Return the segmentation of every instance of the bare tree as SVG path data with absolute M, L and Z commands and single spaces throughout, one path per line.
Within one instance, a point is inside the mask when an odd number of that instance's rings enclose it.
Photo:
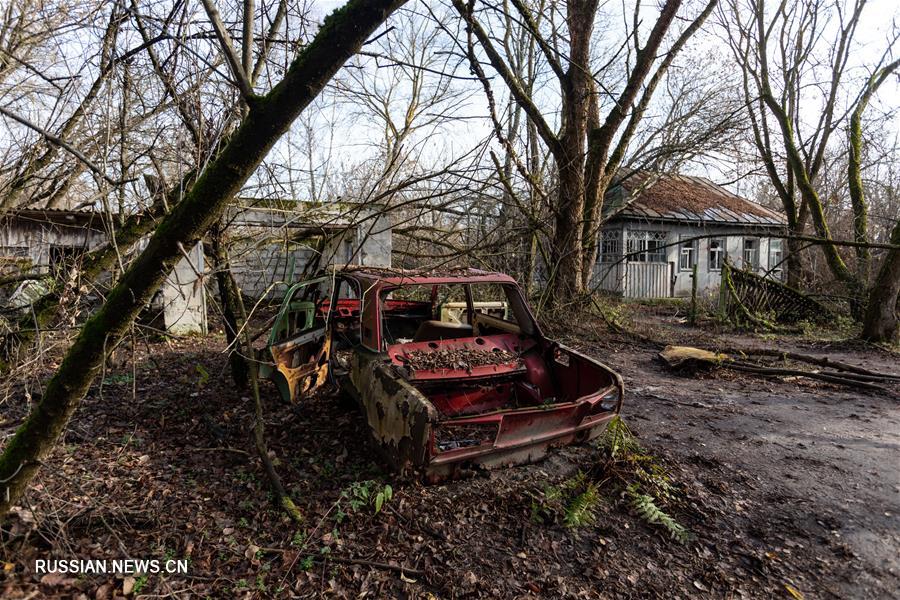
M 649 31 L 639 25 L 646 21 L 636 2 L 631 27 L 624 43 L 603 66 L 592 58 L 592 42 L 595 23 L 600 13 L 598 1 L 566 2 L 564 10 L 565 32 L 554 23 L 542 27 L 530 6 L 521 0 L 511 0 L 512 8 L 487 2 L 479 12 L 475 1 L 453 0 L 453 4 L 466 23 L 469 34 L 476 40 L 482 54 L 504 82 L 516 104 L 520 106 L 553 159 L 555 177 L 558 188 L 551 207 L 554 221 L 549 270 L 554 296 L 559 302 L 582 290 L 591 273 L 596 256 L 596 240 L 601 222 L 604 195 L 618 168 L 659 84 L 676 56 L 713 10 L 717 0 L 710 0 L 666 49 L 662 49 L 681 6 L 681 0 L 667 0 L 650 22 Z M 511 14 L 526 27 L 557 82 L 560 105 L 559 128 L 552 126 L 547 110 L 526 88 L 494 40 L 504 36 L 492 32 L 503 27 L 503 19 L 492 18 L 491 14 Z M 489 83 L 481 66 L 481 59 L 470 41 L 469 55 L 472 68 L 488 87 Z M 618 92 L 612 91 L 603 83 L 606 70 L 617 71 Z M 601 89 L 611 106 L 606 113 L 601 115 Z M 552 15 L 561 8 L 548 1 L 546 11 Z
M 783 204 L 791 234 L 802 236 L 806 220 L 810 220 L 817 235 L 824 240 L 833 240 L 833 235 L 820 187 L 820 181 L 834 134 L 849 120 L 849 155 L 847 181 L 854 219 L 853 235 L 862 245 L 868 241 L 866 205 L 860 172 L 863 147 L 861 132 L 862 114 L 879 87 L 900 65 L 900 61 L 890 61 L 891 52 L 899 39 L 896 30 L 889 38 L 886 50 L 873 67 L 860 92 L 856 92 L 848 79 L 857 26 L 866 4 L 865 0 L 802 3 L 796 4 L 783 1 L 767 14 L 764 2 L 731 0 L 723 19 L 734 56 L 744 75 L 744 93 L 753 130 L 754 141 L 768 176 Z M 824 243 L 821 247 L 829 272 L 848 289 L 852 315 L 861 320 L 872 290 L 869 285 L 870 256 L 864 245 L 857 250 L 856 269 L 851 269 L 835 244 Z M 810 105 L 809 87 L 815 90 L 821 113 L 811 124 L 804 118 Z M 796 283 L 799 278 L 799 251 L 796 240 L 791 248 L 790 281 Z M 882 280 L 894 271 L 890 268 L 880 271 L 878 288 L 892 289 L 890 282 Z M 823 48 L 829 61 L 824 65 L 818 64 L 818 54 Z M 874 325 L 866 331 L 885 329 Z M 823 74 L 825 83 L 817 83 Z M 829 36 L 831 27 L 837 32 Z

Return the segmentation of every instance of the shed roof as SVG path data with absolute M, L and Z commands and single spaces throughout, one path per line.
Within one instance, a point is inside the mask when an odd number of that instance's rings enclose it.
M 486 271 L 469 267 L 446 267 L 433 269 L 415 270 L 386 267 L 347 265 L 338 265 L 333 268 L 338 273 L 342 272 L 361 279 L 393 286 L 457 284 L 472 283 L 516 283 L 513 278 L 503 273 Z
M 102 229 L 105 216 L 102 212 L 89 209 L 34 208 L 17 208 L 0 215 L 0 221 L 9 221 L 16 219 L 26 222 L 41 223 L 50 223 L 68 227 L 89 227 L 95 229 Z
M 715 223 L 744 225 L 760 227 L 780 227 L 786 225 L 786 219 L 782 214 L 739 196 L 703 177 L 674 174 L 666 174 L 640 171 L 624 177 L 610 187 L 605 199 L 604 214 L 608 217 L 635 218 L 655 220 L 670 220 L 694 223 Z

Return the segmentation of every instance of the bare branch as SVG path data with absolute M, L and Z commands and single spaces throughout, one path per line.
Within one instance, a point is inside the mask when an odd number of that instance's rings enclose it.
M 5 116 L 35 131 L 45 138 L 48 142 L 61 148 L 67 151 L 84 164 L 92 171 L 114 186 L 122 185 L 134 180 L 120 181 L 108 176 L 103 170 L 89 159 L 80 151 L 67 142 L 52 134 L 41 127 L 14 113 L 1 106 L 0 107 L 0 114 Z
M 227 31 L 213 0 L 202 0 L 206 12 L 212 24 L 223 51 L 224 55 L 244 99 L 249 103 L 255 96 L 251 85 L 242 65 L 242 63 L 235 50 L 230 36 Z M 251 39 L 246 43 L 252 43 Z

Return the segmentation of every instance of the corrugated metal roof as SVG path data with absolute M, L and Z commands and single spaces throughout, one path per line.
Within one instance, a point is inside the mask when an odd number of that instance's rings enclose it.
M 611 187 L 606 196 L 604 213 L 610 217 L 661 219 L 695 223 L 743 224 L 757 226 L 785 226 L 786 218 L 778 212 L 739 196 L 703 177 L 654 173 L 640 171 L 625 177 Z

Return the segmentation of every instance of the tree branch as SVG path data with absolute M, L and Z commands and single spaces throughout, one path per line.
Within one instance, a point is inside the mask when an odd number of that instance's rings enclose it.
M 460 0 L 452 0 L 454 6 L 468 26 L 478 39 L 492 66 L 501 76 L 509 88 L 516 101 L 523 109 L 534 124 L 539 134 L 555 157 L 561 157 L 563 149 L 557 137 L 545 120 L 540 110 L 525 91 L 521 83 L 502 58 L 493 45 L 488 34 L 475 19 L 470 9 L 472 5 L 468 7 Z
M 5 116 L 33 130 L 41 135 L 50 143 L 67 151 L 84 164 L 92 171 L 112 185 L 117 186 L 125 184 L 132 180 L 120 181 L 108 176 L 103 170 L 70 144 L 39 126 L 16 114 L 0 106 L 0 114 Z
M 238 86 L 245 101 L 249 104 L 255 96 L 251 85 L 233 45 L 231 38 L 226 29 L 213 0 L 202 0 L 204 7 L 213 27 L 231 71 L 236 80 Z

